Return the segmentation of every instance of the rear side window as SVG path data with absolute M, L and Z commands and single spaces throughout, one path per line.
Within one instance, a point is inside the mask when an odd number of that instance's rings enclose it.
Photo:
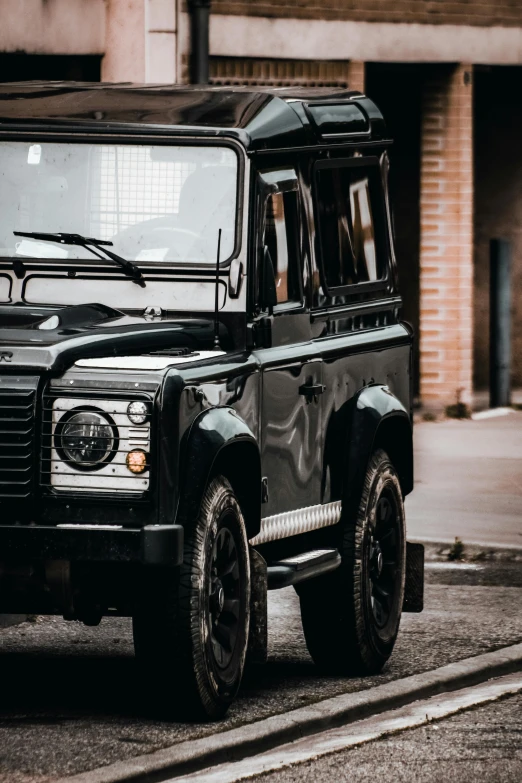
M 378 165 L 358 164 L 344 165 L 340 162 L 328 161 L 326 165 L 320 164 L 316 170 L 316 203 L 318 215 L 320 252 L 325 286 L 328 292 L 364 284 L 374 284 L 382 281 L 386 273 L 386 252 L 383 201 Z

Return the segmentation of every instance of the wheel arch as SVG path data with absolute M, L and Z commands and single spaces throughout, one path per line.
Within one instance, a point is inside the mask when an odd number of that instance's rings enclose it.
M 367 386 L 359 392 L 352 401 L 352 413 L 349 431 L 347 477 L 347 485 L 345 491 L 345 498 L 350 501 L 358 501 L 369 462 L 375 450 L 381 448 L 387 452 L 397 471 L 404 496 L 413 490 L 413 449 L 412 424 L 407 410 L 397 397 L 384 385 Z
M 387 453 L 397 471 L 404 497 L 412 491 L 414 470 L 413 465 L 413 452 L 412 429 L 408 416 L 398 412 L 383 418 L 375 435 L 372 452 L 380 448 Z
M 261 463 L 258 443 L 250 428 L 232 408 L 211 408 L 199 415 L 192 425 L 182 451 L 182 463 L 184 467 L 180 475 L 180 503 L 178 515 L 181 524 L 185 524 L 199 515 L 203 493 L 214 476 L 222 475 L 228 479 L 237 497 L 244 515 L 247 535 L 249 539 L 253 537 L 260 531 L 261 492 Z

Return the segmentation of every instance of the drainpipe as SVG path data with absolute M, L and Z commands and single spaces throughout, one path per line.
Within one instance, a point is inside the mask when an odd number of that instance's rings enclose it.
M 490 408 L 509 406 L 511 402 L 511 302 L 512 298 L 511 263 L 512 252 L 510 241 L 499 239 L 493 239 L 490 243 Z
M 207 84 L 209 81 L 209 18 L 210 14 L 211 0 L 189 0 L 189 7 L 191 15 L 191 83 L 198 84 Z

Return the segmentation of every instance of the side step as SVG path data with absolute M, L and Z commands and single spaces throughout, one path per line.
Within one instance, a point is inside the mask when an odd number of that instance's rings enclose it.
M 269 590 L 280 589 L 297 583 L 332 571 L 338 568 L 341 562 L 341 557 L 338 549 L 323 549 L 310 551 L 275 562 L 267 567 L 267 586 Z

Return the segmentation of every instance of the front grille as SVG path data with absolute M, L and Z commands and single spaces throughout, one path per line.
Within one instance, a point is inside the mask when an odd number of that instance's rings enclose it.
M 11 378 L 3 377 L 0 381 L 0 498 L 27 498 L 32 494 L 34 474 L 34 454 L 35 410 L 37 378 Z

